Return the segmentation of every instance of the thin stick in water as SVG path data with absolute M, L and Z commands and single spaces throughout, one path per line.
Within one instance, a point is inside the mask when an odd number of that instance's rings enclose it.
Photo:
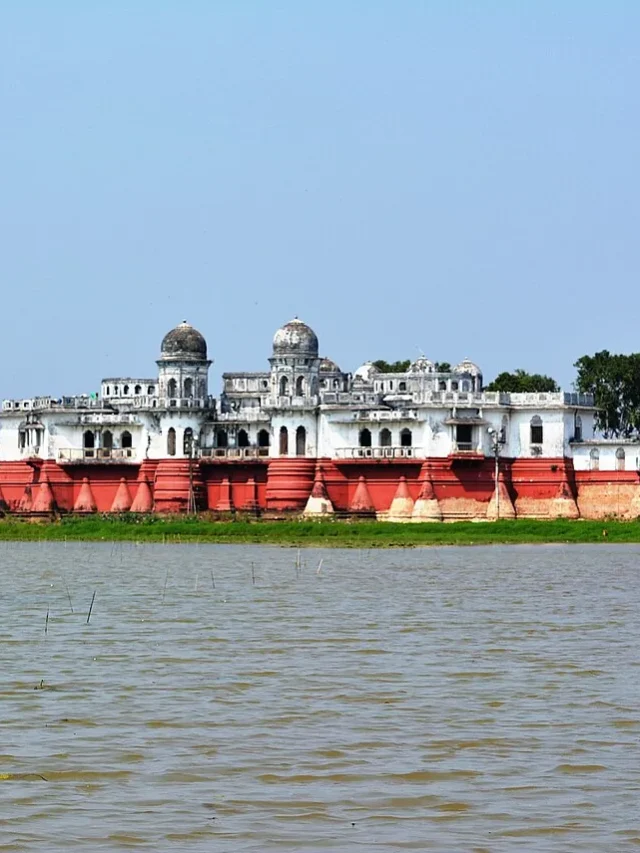
M 167 569 L 165 580 L 162 597 L 162 603 L 164 604 L 167 585 L 168 581 L 169 573 L 169 569 Z
M 72 614 L 74 613 L 74 609 L 73 607 L 69 589 L 66 580 L 66 579 L 63 575 L 63 580 L 67 594 Z
M 253 561 L 251 564 L 252 582 L 252 584 L 255 585 L 255 569 Z
M 89 624 L 90 619 L 94 602 L 95 600 L 96 594 L 96 590 L 94 590 L 87 617 L 86 624 Z
M 215 591 L 216 587 L 213 571 L 211 568 L 211 574 L 212 586 Z
M 46 637 L 48 632 L 49 612 L 49 606 L 47 609 L 45 624 L 45 628 L 44 632 Z
M 323 558 L 322 558 L 319 563 L 317 568 L 316 573 L 318 576 L 321 572 L 321 571 L 323 563 Z

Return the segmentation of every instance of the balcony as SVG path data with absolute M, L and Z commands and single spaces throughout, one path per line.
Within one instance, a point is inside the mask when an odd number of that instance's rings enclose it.
M 209 448 L 203 447 L 198 449 L 198 455 L 201 459 L 208 460 L 221 459 L 228 460 L 232 459 L 237 460 L 263 458 L 269 458 L 270 447 L 221 448 L 219 447 Z
M 101 464 L 106 463 L 127 463 L 136 461 L 136 452 L 134 448 L 64 448 L 59 450 L 58 457 L 58 461 L 62 464 L 87 463 L 97 463 Z
M 335 454 L 337 459 L 397 459 L 418 458 L 422 457 L 421 448 L 413 447 L 394 446 L 384 447 L 350 447 L 336 448 Z

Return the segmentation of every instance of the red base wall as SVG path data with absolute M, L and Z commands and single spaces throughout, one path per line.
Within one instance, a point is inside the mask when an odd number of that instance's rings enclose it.
M 270 459 L 193 461 L 179 459 L 147 460 L 141 465 L 81 464 L 61 466 L 52 461 L 32 460 L 0 463 L 0 500 L 9 511 L 18 512 L 28 490 L 35 497 L 43 481 L 48 481 L 58 510 L 72 512 L 86 477 L 98 512 L 109 512 L 123 477 L 126 481 L 132 497 L 136 496 L 141 479 L 149 481 L 156 512 L 187 512 L 191 485 L 198 509 L 218 511 L 303 511 L 312 488 L 317 461 L 321 466 L 327 494 L 337 512 L 349 511 L 359 480 L 363 476 L 376 512 L 384 513 L 389 509 L 401 477 L 405 477 L 409 493 L 415 501 L 420 493 L 421 460 L 322 460 L 290 457 Z M 553 502 L 566 482 L 583 518 L 600 518 L 610 516 L 627 517 L 640 514 L 640 484 L 637 472 L 574 472 L 571 459 L 542 459 L 500 460 L 506 488 L 519 517 L 545 517 L 553 514 Z M 492 459 L 458 460 L 448 458 L 429 460 L 429 473 L 444 519 L 484 517 L 494 489 L 494 463 Z

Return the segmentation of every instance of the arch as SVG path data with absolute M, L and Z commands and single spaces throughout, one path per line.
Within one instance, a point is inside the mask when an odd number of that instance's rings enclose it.
M 93 450 L 95 447 L 95 437 L 94 433 L 90 430 L 86 430 L 83 435 L 83 448 L 86 450 Z
M 438 385 L 438 390 L 441 391 L 446 391 L 447 389 L 447 385 L 445 380 L 439 380 Z
M 167 452 L 169 456 L 175 456 L 176 452 L 176 431 L 172 426 L 167 433 Z
M 121 436 L 121 448 L 126 449 L 132 448 L 132 435 L 128 430 L 124 430 Z
M 465 392 L 469 392 L 470 390 L 470 384 L 468 380 L 463 380 L 462 383 L 462 391 Z
M 289 390 L 289 379 L 285 376 L 281 376 L 279 386 L 280 396 L 288 396 Z
M 372 438 L 370 430 L 364 427 L 360 432 L 359 437 L 359 447 L 372 447 Z
M 301 425 L 297 427 L 296 434 L 296 456 L 306 456 L 306 431 L 305 427 Z
M 189 377 L 184 380 L 184 395 L 186 398 L 190 398 L 193 396 L 194 384 L 192 378 Z
M 246 448 L 250 446 L 249 437 L 248 432 L 244 429 L 239 429 L 237 436 L 237 446 L 242 448 Z
M 140 384 L 136 384 L 134 388 L 134 394 L 136 395 L 140 395 L 142 391 L 142 388 Z
M 282 426 L 279 433 L 279 454 L 282 456 L 288 456 L 288 431 L 286 427 Z
M 219 429 L 216 433 L 216 446 L 219 448 L 228 448 L 228 432 L 224 429 Z
M 531 418 L 530 425 L 530 444 L 543 444 L 543 422 L 539 415 L 535 415 Z
M 191 456 L 193 449 L 193 431 L 191 427 L 184 428 L 183 437 L 183 454 L 187 456 Z
M 110 386 L 107 386 L 106 389 L 106 395 L 109 396 L 110 396 L 111 393 Z
M 298 375 L 296 382 L 296 396 L 300 397 L 304 396 L 304 387 L 305 383 L 304 381 L 304 377 Z
M 595 447 L 590 450 L 590 465 L 589 467 L 591 471 L 599 471 L 599 456 L 600 456 L 598 448 Z
M 406 381 L 400 381 L 398 386 L 398 390 L 401 392 L 406 392 L 407 388 L 407 384 Z
M 153 385 L 149 385 L 147 389 L 148 396 L 149 395 L 153 395 L 154 393 L 154 387 Z
M 452 381 L 451 384 L 451 391 L 458 391 L 458 386 L 459 388 L 458 381 Z
M 575 419 L 574 432 L 574 441 L 582 441 L 582 420 L 580 415 L 576 415 Z
M 109 430 L 105 430 L 102 434 L 102 445 L 103 449 L 107 450 L 111 450 L 113 447 L 113 433 Z
M 115 385 L 117 386 L 114 386 L 114 395 L 117 396 L 119 395 L 119 386 Z
M 626 456 L 624 448 L 620 447 L 616 451 L 615 455 L 616 461 L 616 471 L 624 471 L 626 462 Z
M 411 429 L 405 428 L 400 431 L 400 441 L 401 447 L 412 447 L 412 434 Z
M 167 384 L 167 394 L 169 398 L 175 398 L 177 395 L 177 383 L 175 378 L 171 378 Z
M 258 433 L 258 447 L 270 447 L 270 437 L 269 432 L 265 429 L 261 429 Z
M 391 431 L 387 428 L 383 428 L 379 434 L 379 447 L 391 447 L 392 443 L 392 436 Z
M 204 399 L 206 395 L 206 384 L 204 378 L 200 378 L 197 383 L 198 387 L 198 396 L 200 399 Z
M 125 384 L 123 388 L 123 393 L 125 396 L 129 394 L 130 388 L 131 387 L 127 384 Z

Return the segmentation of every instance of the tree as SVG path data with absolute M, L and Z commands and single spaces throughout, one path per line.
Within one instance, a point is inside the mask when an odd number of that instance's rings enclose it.
M 440 373 L 451 373 L 451 364 L 447 362 L 435 362 L 435 372 Z
M 630 437 L 640 431 L 640 354 L 616 355 L 604 350 L 592 356 L 583 356 L 576 361 L 577 376 L 576 387 L 579 392 L 593 394 L 598 413 L 596 417 L 596 424 L 606 437 Z
M 548 376 L 539 374 L 530 374 L 521 369 L 516 369 L 513 373 L 503 372 L 496 377 L 484 390 L 488 391 L 511 392 L 555 392 L 559 391 L 559 387 L 556 381 L 552 378 Z
M 397 361 L 390 363 L 381 359 L 373 362 L 373 364 L 381 373 L 402 373 L 407 372 L 411 364 L 409 359 L 402 361 Z

